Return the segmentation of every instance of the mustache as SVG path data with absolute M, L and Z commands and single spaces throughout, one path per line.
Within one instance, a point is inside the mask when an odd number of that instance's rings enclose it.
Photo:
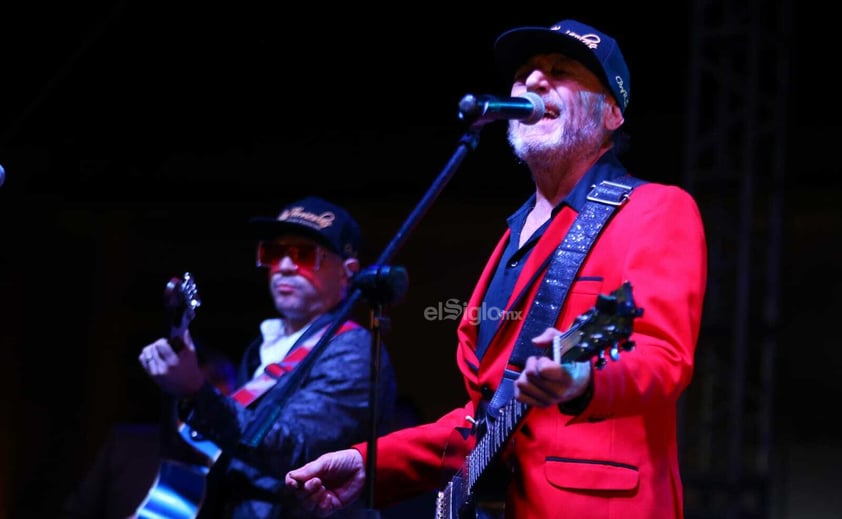
M 284 275 L 276 275 L 271 279 L 271 284 L 272 288 L 277 289 L 281 287 L 290 287 L 295 289 L 299 289 L 303 288 L 303 284 L 302 280 L 298 279 L 294 276 Z

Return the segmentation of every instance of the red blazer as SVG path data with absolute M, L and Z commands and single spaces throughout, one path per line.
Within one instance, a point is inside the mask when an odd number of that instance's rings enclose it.
M 644 312 L 634 322 L 635 349 L 593 373 L 593 398 L 581 414 L 573 416 L 562 413 L 558 407 L 531 410 L 508 444 L 516 462 L 513 484 L 509 485 L 506 508 L 507 516 L 519 519 L 581 518 L 683 518 L 683 494 L 679 470 L 676 431 L 676 402 L 691 379 L 707 276 L 707 253 L 703 225 L 697 205 L 688 193 L 678 187 L 649 183 L 638 187 L 604 230 L 586 259 L 562 309 L 555 327 L 566 331 L 576 317 L 594 305 L 598 294 L 609 294 L 627 280 L 632 284 L 634 301 Z M 471 401 L 434 422 L 392 433 L 378 440 L 376 506 L 386 505 L 442 485 L 442 469 L 455 472 L 470 449 L 472 437 L 463 441 L 453 428 L 469 426 L 464 417 L 472 416 L 485 388 L 496 389 L 524 320 L 506 320 L 479 364 L 475 354 L 476 328 L 467 318 L 480 303 L 508 237 L 508 230 L 496 247 L 481 276 L 458 329 L 457 361 Z M 539 283 L 526 286 L 543 260 L 557 248 L 577 214 L 566 204 L 557 214 L 529 257 L 513 293 L 529 292 L 512 311 L 529 309 Z M 448 453 L 461 452 L 442 461 L 445 447 Z M 355 445 L 364 454 L 366 445 Z

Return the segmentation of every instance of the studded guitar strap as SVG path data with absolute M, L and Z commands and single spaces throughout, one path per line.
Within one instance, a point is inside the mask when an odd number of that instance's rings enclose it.
M 632 177 L 623 177 L 623 183 L 605 180 L 593 187 L 587 197 L 587 201 L 562 242 L 550 258 L 546 273 L 526 317 L 525 321 L 509 360 L 503 379 L 486 407 L 485 417 L 497 417 L 500 408 L 513 397 L 513 382 L 529 356 L 544 354 L 532 342 L 532 338 L 540 334 L 548 327 L 552 327 L 556 321 L 569 289 L 591 247 L 612 216 L 628 199 L 634 188 L 646 181 Z

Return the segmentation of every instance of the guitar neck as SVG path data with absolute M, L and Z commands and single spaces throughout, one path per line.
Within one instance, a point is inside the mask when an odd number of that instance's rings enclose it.
M 488 474 L 487 468 L 499 457 L 503 447 L 518 427 L 527 413 L 529 406 L 514 399 L 510 399 L 499 411 L 496 418 L 492 420 L 486 419 L 486 431 L 466 458 L 464 466 L 467 477 L 467 485 L 469 493 L 473 491 L 484 475 Z
M 171 328 L 169 332 L 168 339 L 171 347 L 176 354 L 180 353 L 185 347 L 185 344 L 183 338 L 185 332 L 188 326 L 184 325 L 182 326 L 175 326 Z

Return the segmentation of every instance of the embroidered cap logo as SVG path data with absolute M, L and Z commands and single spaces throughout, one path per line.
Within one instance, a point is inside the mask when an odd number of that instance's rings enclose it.
M 335 214 L 331 211 L 327 211 L 320 214 L 309 212 L 300 206 L 284 209 L 278 217 L 278 221 L 290 221 L 316 228 L 320 230 L 331 226 L 336 218 Z

